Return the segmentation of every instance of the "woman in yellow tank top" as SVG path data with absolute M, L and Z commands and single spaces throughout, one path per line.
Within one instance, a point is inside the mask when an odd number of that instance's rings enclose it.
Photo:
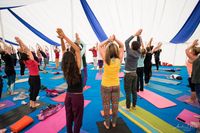
M 104 125 L 108 130 L 110 127 L 110 121 L 112 121 L 112 127 L 116 127 L 117 118 L 118 108 L 119 99 L 120 91 L 120 87 L 119 76 L 118 76 L 120 69 L 121 63 L 123 58 L 124 48 L 124 44 L 117 39 L 113 34 L 109 39 L 106 40 L 102 43 L 100 45 L 99 51 L 101 55 L 105 65 L 104 68 L 104 72 L 102 77 L 101 90 L 102 99 L 104 114 L 105 122 L 104 120 Z M 110 120 L 110 113 L 109 115 L 110 109 L 110 101 L 112 104 L 112 120 Z

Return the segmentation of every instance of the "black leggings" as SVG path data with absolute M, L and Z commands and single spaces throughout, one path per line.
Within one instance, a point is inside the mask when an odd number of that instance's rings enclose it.
M 148 66 L 144 66 L 145 79 L 145 83 L 148 84 L 150 79 L 152 75 L 152 69 L 151 71 L 152 65 L 150 63 Z
M 195 92 L 195 84 L 191 82 L 191 77 L 189 77 L 188 80 L 191 91 L 191 92 Z
M 41 88 L 41 84 L 40 77 L 39 75 L 37 76 L 30 76 L 29 78 L 29 82 L 28 80 L 30 87 L 30 94 L 29 97 L 30 95 L 30 100 L 35 101 L 36 101 L 36 97 L 38 96 L 40 88 Z
M 144 67 L 138 67 L 136 71 L 137 73 L 138 78 L 137 79 L 137 91 L 140 91 L 138 90 L 142 91 L 143 91 L 144 86 L 143 88 L 144 84 L 143 79 Z
M 25 63 L 24 65 L 23 61 L 19 61 L 20 65 L 20 75 L 24 75 L 25 67 Z
M 156 69 L 159 70 L 160 60 L 159 59 L 155 59 L 155 61 Z

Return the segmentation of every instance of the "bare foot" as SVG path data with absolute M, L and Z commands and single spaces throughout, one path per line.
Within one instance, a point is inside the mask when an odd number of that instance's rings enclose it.
M 109 125 L 108 127 L 105 121 L 103 122 L 105 123 L 103 123 L 106 129 L 109 129 Z
M 195 103 L 195 101 L 194 101 L 190 98 L 188 99 L 186 99 L 185 102 L 190 103 Z
M 0 104 L 0 107 L 3 107 L 7 104 Z
M 35 103 L 34 106 L 31 107 L 35 108 L 37 107 L 40 106 L 40 103 Z
M 112 127 L 116 128 L 114 127 L 116 127 L 116 123 L 112 123 Z

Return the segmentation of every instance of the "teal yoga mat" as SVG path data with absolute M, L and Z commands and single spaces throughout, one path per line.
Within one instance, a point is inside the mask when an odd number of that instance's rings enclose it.
M 151 77 L 151 79 L 149 80 L 154 81 L 170 84 L 177 85 L 181 83 L 182 82 L 180 82 L 173 80 L 165 79 L 161 78 Z
M 164 86 L 155 84 L 153 83 L 149 83 L 147 87 L 151 88 L 152 89 L 153 89 L 166 93 L 173 95 L 179 94 L 182 93 L 181 91 L 174 89 Z

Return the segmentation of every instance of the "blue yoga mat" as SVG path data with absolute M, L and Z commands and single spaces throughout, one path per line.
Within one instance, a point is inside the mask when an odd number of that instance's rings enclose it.
M 162 79 L 164 78 L 151 77 L 151 79 L 149 80 L 154 81 L 170 84 L 177 85 L 181 83 L 182 82 L 179 82 L 174 80 Z
M 179 94 L 182 93 L 181 91 L 174 89 L 164 86 L 155 84 L 154 83 L 150 83 L 150 85 L 149 83 L 147 87 L 151 87 L 149 88 L 153 89 L 166 93 L 173 95 Z

